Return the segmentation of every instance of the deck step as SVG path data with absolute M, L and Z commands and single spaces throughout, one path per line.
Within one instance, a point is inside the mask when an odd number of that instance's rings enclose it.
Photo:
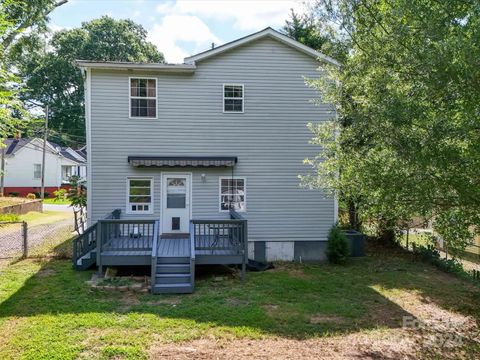
M 190 262 L 190 257 L 158 257 L 157 260 L 157 264 L 189 264 Z
M 191 274 L 189 273 L 163 273 L 161 274 L 156 274 L 156 284 L 169 284 L 186 283 L 190 283 L 191 279 Z
M 77 259 L 75 266 L 77 270 L 86 270 L 96 262 L 96 253 L 93 249 L 81 257 Z
M 193 286 L 188 282 L 184 283 L 162 284 L 156 284 L 153 288 L 153 293 L 159 294 L 160 293 L 192 293 L 193 291 Z
M 156 269 L 156 274 L 169 273 L 174 273 L 179 274 L 190 273 L 190 264 L 157 264 Z

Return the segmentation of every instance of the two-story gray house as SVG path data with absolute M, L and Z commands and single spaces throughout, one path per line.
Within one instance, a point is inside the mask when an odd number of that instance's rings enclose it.
M 337 221 L 337 204 L 334 198 L 325 197 L 322 191 L 301 188 L 298 176 L 312 170 L 302 162 L 305 158 L 314 156 L 318 149 L 309 143 L 312 135 L 306 126 L 308 122 L 322 121 L 334 116 L 332 106 L 312 103 L 319 95 L 305 84 L 305 79 L 321 76 L 318 68 L 322 62 L 337 64 L 334 60 L 272 29 L 267 29 L 187 58 L 183 64 L 130 63 L 77 61 L 85 76 L 88 171 L 88 218 L 90 229 L 75 241 L 75 267 L 82 268 L 96 263 L 101 268 L 110 265 L 152 265 L 152 288 L 154 292 L 187 292 L 193 289 L 194 265 L 211 263 L 244 264 L 247 257 L 261 260 L 323 260 L 328 230 Z

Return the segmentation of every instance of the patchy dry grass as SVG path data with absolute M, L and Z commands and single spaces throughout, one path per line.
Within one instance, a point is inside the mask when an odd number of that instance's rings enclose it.
M 31 200 L 25 199 L 27 198 L 13 197 L 0 197 L 0 208 L 2 207 L 14 205 L 30 201 Z
M 426 264 L 415 262 L 401 254 L 378 254 L 353 261 L 348 266 L 278 264 L 275 270 L 261 273 L 249 273 L 245 283 L 218 268 L 208 271 L 199 268 L 196 293 L 188 295 L 158 295 L 112 292 L 90 288 L 86 283 L 92 272 L 74 272 L 69 261 L 53 260 L 26 260 L 8 266 L 0 276 L 0 359 L 171 359 L 213 359 L 272 358 L 278 359 L 323 358 L 476 358 L 480 355 L 478 331 L 480 316 L 480 291 L 477 286 L 441 272 Z M 416 327 L 402 327 L 404 321 L 421 325 Z M 223 281 L 214 281 L 220 275 Z

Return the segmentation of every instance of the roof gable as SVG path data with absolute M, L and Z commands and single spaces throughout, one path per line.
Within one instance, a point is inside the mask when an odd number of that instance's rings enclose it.
M 321 53 L 269 27 L 258 32 L 233 41 L 210 50 L 205 51 L 195 55 L 185 58 L 184 61 L 187 64 L 192 64 L 198 61 L 206 59 L 228 51 L 262 38 L 272 38 L 303 53 L 336 66 L 341 64 L 335 60 Z

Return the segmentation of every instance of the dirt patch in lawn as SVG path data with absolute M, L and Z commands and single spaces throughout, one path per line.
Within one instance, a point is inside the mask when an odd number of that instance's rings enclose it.
M 182 300 L 181 297 L 174 297 L 168 296 L 170 297 L 163 298 L 153 301 L 148 301 L 147 304 L 150 305 L 170 305 L 175 306 L 181 304 Z
M 347 320 L 343 317 L 334 315 L 316 314 L 316 315 L 310 317 L 310 323 L 313 324 L 331 323 L 334 324 L 342 324 L 346 323 Z
M 268 315 L 272 316 L 273 315 L 278 311 L 279 307 L 279 305 L 271 304 L 265 304 L 267 305 L 262 305 L 262 307 Z
M 235 298 L 227 298 L 226 301 L 227 306 L 231 307 L 244 306 L 249 305 L 250 303 L 249 301 Z
M 36 276 L 41 277 L 48 277 L 56 275 L 58 273 L 53 269 L 46 268 L 41 270 L 36 274 Z
M 430 342 L 428 337 L 402 329 L 392 329 L 384 330 L 380 329 L 339 336 L 302 340 L 279 338 L 269 338 L 257 340 L 237 339 L 239 340 L 213 339 L 202 339 L 179 343 L 154 343 L 149 350 L 150 359 L 195 359 L 199 360 L 214 359 L 277 359 L 283 360 L 310 359 L 426 359 L 436 358 L 449 359 L 476 358 L 471 352 L 466 353 L 461 346 L 452 346 L 444 347 Z
M 372 334 L 353 334 L 348 336 L 305 340 L 296 340 L 279 338 L 256 340 L 211 340 L 203 339 L 177 344 L 154 344 L 150 349 L 150 359 L 157 359 L 235 359 L 302 359 L 352 359 L 360 358 L 367 359 L 371 358 L 394 359 L 416 359 L 414 348 L 416 344 L 410 339 L 399 336 L 387 336 L 395 334 L 385 334 L 379 332 Z
M 307 274 L 300 268 L 299 268 L 297 264 L 279 262 L 274 264 L 274 268 L 267 271 L 274 272 L 287 272 L 290 277 L 302 279 L 312 279 L 311 275 Z

